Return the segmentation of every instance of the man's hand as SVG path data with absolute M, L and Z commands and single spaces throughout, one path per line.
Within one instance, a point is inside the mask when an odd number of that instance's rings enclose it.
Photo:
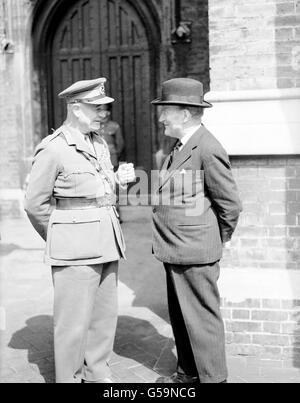
M 230 249 L 231 247 L 231 241 L 230 241 L 223 243 L 224 250 L 225 249 Z
M 121 186 L 125 186 L 135 181 L 136 179 L 135 171 L 134 166 L 133 164 L 124 164 L 120 166 L 119 169 L 117 173 L 117 179 L 119 183 Z

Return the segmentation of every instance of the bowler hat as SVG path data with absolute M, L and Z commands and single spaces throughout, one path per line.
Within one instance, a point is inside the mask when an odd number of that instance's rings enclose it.
M 154 105 L 175 105 L 190 106 L 206 108 L 211 108 L 212 104 L 204 100 L 204 93 L 203 84 L 199 81 L 193 79 L 185 78 L 177 78 L 164 82 L 162 86 L 162 96 L 151 103 Z

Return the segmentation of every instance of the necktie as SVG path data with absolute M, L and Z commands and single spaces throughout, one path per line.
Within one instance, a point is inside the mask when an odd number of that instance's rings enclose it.
M 178 141 L 176 144 L 176 145 L 171 153 L 169 157 L 169 161 L 168 163 L 167 170 L 169 170 L 169 169 L 173 163 L 175 157 L 178 153 L 180 150 L 180 148 L 184 145 L 180 142 L 182 141 Z

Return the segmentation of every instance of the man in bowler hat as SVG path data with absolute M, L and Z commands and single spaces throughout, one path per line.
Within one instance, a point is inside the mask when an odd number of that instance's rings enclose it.
M 77 82 L 59 95 L 67 104 L 68 112 L 66 121 L 56 132 L 44 139 L 37 148 L 26 194 L 25 209 L 34 227 L 46 242 L 46 251 L 45 262 L 52 266 L 52 272 L 54 288 L 54 338 L 56 375 L 57 383 L 112 383 L 108 364 L 113 347 L 118 316 L 117 297 L 118 263 L 121 258 L 125 258 L 125 245 L 115 206 L 116 201 L 115 190 L 117 183 L 123 186 L 135 179 L 133 164 L 123 165 L 116 174 L 110 159 L 109 148 L 102 136 L 97 134 L 101 124 L 100 112 L 102 104 L 111 104 L 114 100 L 106 95 L 105 85 L 106 78 Z
M 163 84 L 162 96 L 151 103 L 160 107 L 159 120 L 164 126 L 166 136 L 174 137 L 178 140 L 172 153 L 166 160 L 161 171 L 159 188 L 157 192 L 157 201 L 153 211 L 153 248 L 156 258 L 163 263 L 166 271 L 170 319 L 174 333 L 178 355 L 178 370 L 173 376 L 159 378 L 156 383 L 226 383 L 228 375 L 225 352 L 225 332 L 220 310 L 220 298 L 217 284 L 220 274 L 220 262 L 224 246 L 230 241 L 237 225 L 242 208 L 227 153 L 221 145 L 202 123 L 203 110 L 213 106 L 204 100 L 203 85 L 197 80 L 182 78 L 168 81 Z

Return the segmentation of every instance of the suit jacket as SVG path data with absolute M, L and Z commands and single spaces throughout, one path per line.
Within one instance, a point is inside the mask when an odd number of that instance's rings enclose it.
M 153 211 L 153 248 L 156 258 L 165 263 L 182 265 L 209 264 L 219 261 L 222 257 L 223 243 L 230 241 L 238 222 L 242 207 L 237 188 L 232 173 L 228 155 L 216 138 L 202 126 L 193 136 L 180 152 L 176 155 L 169 170 L 166 169 L 169 160 L 168 158 L 161 172 L 159 188 L 156 195 L 157 199 Z
M 114 207 L 86 210 L 56 210 L 53 200 L 58 199 L 92 199 L 101 198 L 107 195 L 114 196 L 115 182 L 115 176 L 110 159 L 108 147 L 100 136 L 94 136 L 94 142 L 98 157 L 81 135 L 63 125 L 58 131 L 44 140 L 37 148 L 25 198 L 25 209 L 32 224 L 39 234 L 47 242 L 45 262 L 53 266 L 100 264 L 118 260 L 125 255 L 125 244 L 116 211 Z

